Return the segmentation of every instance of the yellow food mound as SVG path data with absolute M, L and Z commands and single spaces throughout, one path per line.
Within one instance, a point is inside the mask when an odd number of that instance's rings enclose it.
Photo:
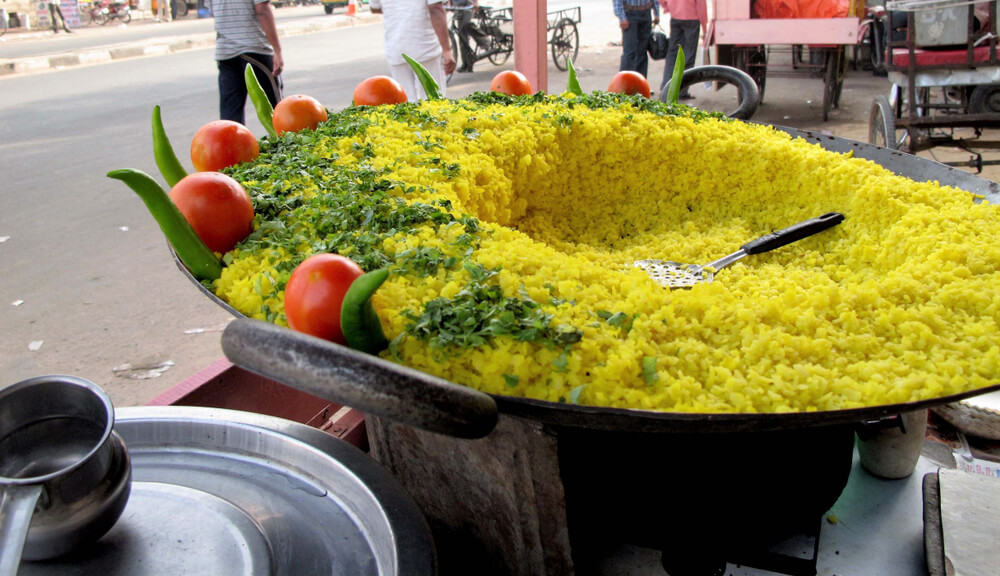
M 582 404 L 686 412 L 773 412 L 831 410 L 928 399 L 991 385 L 1000 380 L 1000 212 L 963 191 L 899 178 L 873 163 L 830 152 L 767 127 L 711 117 L 672 116 L 639 109 L 626 100 L 601 110 L 561 96 L 538 102 L 432 101 L 410 106 L 406 115 L 384 106 L 349 116 L 365 120 L 365 128 L 345 136 L 322 132 L 305 143 L 312 162 L 375 170 L 394 183 L 389 192 L 409 204 L 449 200 L 453 216 L 467 214 L 480 221 L 473 248 L 456 242 L 470 230 L 454 223 L 422 226 L 381 240 L 378 247 L 392 258 L 390 278 L 373 299 L 392 347 L 382 356 L 489 393 Z M 507 298 L 536 303 L 557 334 L 577 333 L 579 341 L 525 340 L 499 334 L 469 346 L 447 346 L 417 337 L 411 327 L 435 298 L 457 299 L 471 282 L 500 286 Z M 282 289 L 292 266 L 312 249 L 302 242 L 288 249 L 239 247 L 215 288 L 219 295 L 246 315 L 282 323 Z M 685 290 L 664 289 L 629 262 L 651 258 L 703 264 L 728 254 L 758 236 L 834 210 L 847 216 L 840 226 L 765 254 L 750 256 L 716 274 L 714 282 Z M 252 196 L 286 187 L 308 197 L 336 190 L 339 184 L 296 174 L 263 182 L 242 176 Z M 428 276 L 417 274 L 405 259 L 419 249 L 436 248 L 458 260 Z M 497 270 L 495 275 L 476 281 L 476 270 Z M 268 167 L 267 150 L 256 165 Z

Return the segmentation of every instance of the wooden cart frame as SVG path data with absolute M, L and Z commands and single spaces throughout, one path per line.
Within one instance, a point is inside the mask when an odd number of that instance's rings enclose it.
M 996 136 L 988 137 L 985 130 L 1000 128 L 1000 60 L 997 53 L 997 0 L 891 0 L 886 2 L 885 18 L 887 34 L 886 66 L 891 86 L 888 95 L 876 97 L 872 105 L 869 121 L 869 142 L 913 154 L 942 146 L 966 151 L 972 156 L 966 161 L 942 162 L 947 165 L 973 167 L 980 173 L 984 165 L 1000 165 L 1000 160 L 984 160 L 979 150 L 1000 150 L 1000 140 Z M 953 32 L 948 40 L 939 40 L 946 26 L 964 25 L 958 44 L 947 44 L 956 40 Z M 988 28 L 981 28 L 975 17 L 976 5 L 988 13 Z
M 746 72 L 757 82 L 763 102 L 767 76 L 815 76 L 824 80 L 823 103 L 823 120 L 828 120 L 831 109 L 838 107 L 848 61 L 846 46 L 857 46 L 860 18 L 853 15 L 841 18 L 817 18 L 773 19 L 751 18 L 751 0 L 715 0 L 715 13 L 706 36 L 706 46 L 715 47 L 717 63 L 736 67 Z M 791 66 L 769 66 L 770 57 L 782 52 L 787 54 Z M 852 5 L 849 14 L 856 14 L 858 9 Z

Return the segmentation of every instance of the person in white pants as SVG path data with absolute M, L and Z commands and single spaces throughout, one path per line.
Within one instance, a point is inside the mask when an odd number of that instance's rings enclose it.
M 446 14 L 442 0 L 370 0 L 369 6 L 372 13 L 383 14 L 385 56 L 390 67 L 390 74 L 404 89 L 410 102 L 424 99 L 426 95 L 416 75 L 403 57 L 403 53 L 423 65 L 438 84 L 442 97 L 446 93 L 446 76 L 455 71 L 456 63 L 452 54 L 448 35 Z

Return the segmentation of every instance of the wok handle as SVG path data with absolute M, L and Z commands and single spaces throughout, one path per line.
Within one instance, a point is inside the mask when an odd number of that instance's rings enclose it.
M 480 438 L 490 433 L 497 423 L 498 413 L 494 399 L 489 395 L 359 351 L 259 320 L 237 319 L 228 325 L 221 338 L 222 349 L 228 359 L 238 366 L 296 389 L 380 417 L 410 426 L 459 438 Z
M 841 213 L 832 212 L 793 225 L 789 227 L 768 234 L 744 244 L 741 248 L 748 255 L 757 254 L 767 252 L 813 235 L 830 228 L 842 222 L 845 218 Z

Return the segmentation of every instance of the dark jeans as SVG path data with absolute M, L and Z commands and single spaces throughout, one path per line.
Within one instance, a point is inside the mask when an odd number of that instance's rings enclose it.
M 628 28 L 622 30 L 622 43 L 623 51 L 620 64 L 620 71 L 632 70 L 646 76 L 648 67 L 648 45 L 652 27 L 652 18 L 650 10 L 638 11 L 630 11 L 626 10 L 625 14 L 629 24 Z
M 220 119 L 234 121 L 245 125 L 245 107 L 247 96 L 247 92 L 245 76 L 245 68 L 248 63 L 252 64 L 255 75 L 272 105 L 276 105 L 280 99 L 282 85 L 281 78 L 272 76 L 271 71 L 273 67 L 273 56 L 264 54 L 244 54 L 230 59 L 218 61 L 219 72 L 218 81 L 220 100 Z
M 459 50 L 463 67 L 471 70 L 475 62 L 475 53 L 470 46 L 469 37 L 470 32 L 468 27 L 473 25 L 473 14 L 471 10 L 462 10 L 454 12 L 454 17 L 458 33 Z
M 54 32 L 58 32 L 60 27 L 56 20 L 58 15 L 58 21 L 61 22 L 61 26 L 66 32 L 70 32 L 64 17 L 61 11 L 60 5 L 54 2 L 50 2 L 48 7 L 50 13 L 51 25 Z
M 692 68 L 695 63 L 701 25 L 699 20 L 681 20 L 671 19 L 668 49 L 665 61 L 664 75 L 661 85 L 661 94 L 665 89 L 666 83 L 670 81 L 672 77 L 679 46 L 683 49 L 685 56 L 685 70 Z M 689 92 L 684 88 L 681 93 L 685 95 Z

